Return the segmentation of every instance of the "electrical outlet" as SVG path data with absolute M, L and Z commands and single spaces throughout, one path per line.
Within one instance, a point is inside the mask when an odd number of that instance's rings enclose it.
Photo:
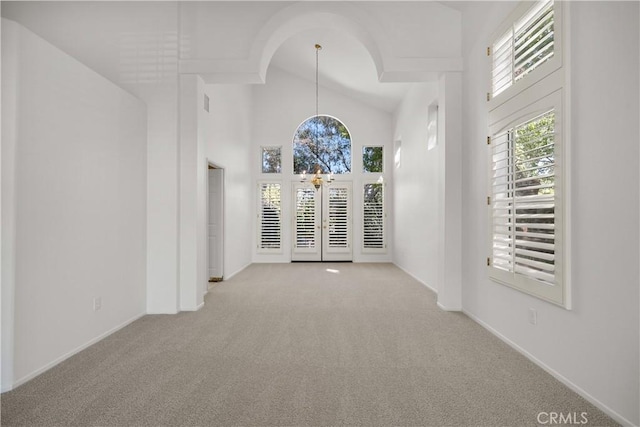
M 529 323 L 533 325 L 536 325 L 537 323 L 537 312 L 534 308 L 530 308 L 529 311 Z
M 93 300 L 93 310 L 96 311 L 100 310 L 102 305 L 102 302 L 101 297 L 95 297 Z

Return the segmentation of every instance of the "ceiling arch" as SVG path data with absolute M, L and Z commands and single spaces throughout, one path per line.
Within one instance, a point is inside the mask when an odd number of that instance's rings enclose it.
M 234 57 L 202 58 L 184 59 L 180 61 L 180 73 L 200 74 L 207 83 L 264 83 L 268 66 L 277 48 L 288 39 L 305 30 L 320 28 L 341 31 L 351 36 L 364 46 L 373 61 L 379 82 L 409 82 L 432 81 L 442 72 L 462 70 L 459 41 L 461 28 L 459 13 L 434 2 L 405 2 L 401 3 L 387 2 L 374 2 L 366 6 L 361 3 L 339 2 L 296 2 L 274 12 L 251 37 L 250 48 L 245 54 L 239 53 Z M 247 4 L 247 11 L 251 10 Z
M 252 47 L 251 56 L 258 59 L 260 75 L 264 78 L 270 61 L 277 49 L 289 38 L 301 32 L 313 29 L 320 29 L 333 30 L 346 33 L 361 43 L 370 55 L 379 77 L 383 71 L 383 62 L 381 50 L 384 50 L 384 39 L 376 40 L 374 36 L 382 34 L 382 29 L 368 27 L 358 22 L 357 13 L 349 4 L 326 4 L 319 8 L 317 4 L 303 3 L 296 3 L 277 14 L 262 28 Z

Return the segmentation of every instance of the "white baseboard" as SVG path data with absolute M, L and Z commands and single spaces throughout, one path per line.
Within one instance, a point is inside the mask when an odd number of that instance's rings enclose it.
M 249 262 L 242 267 L 236 271 L 224 277 L 224 280 L 228 280 L 230 279 L 237 274 L 241 272 L 253 263 L 251 262 Z
M 523 355 L 562 383 L 601 410 L 616 421 L 624 426 L 636 426 L 632 422 L 616 412 L 565 377 L 561 374 L 538 359 L 526 350 L 515 343 L 481 320 L 474 315 L 463 309 L 462 312 L 470 318 L 490 332 L 515 350 Z
M 141 313 L 131 318 L 119 325 L 92 339 L 69 352 L 57 358 L 51 362 L 14 382 L 9 388 L 2 392 L 9 391 L 25 383 L 41 374 L 74 355 L 121 329 L 132 323 L 147 314 L 145 313 Z
M 437 295 L 438 291 L 434 288 L 417 277 L 410 272 L 406 270 L 405 269 L 394 262 L 391 262 L 392 264 L 413 278 L 421 284 L 426 287 Z
M 462 311 L 462 308 L 458 306 L 451 308 L 453 307 L 447 307 L 442 304 L 438 300 L 437 305 L 441 310 L 446 311 L 452 311 L 458 312 Z

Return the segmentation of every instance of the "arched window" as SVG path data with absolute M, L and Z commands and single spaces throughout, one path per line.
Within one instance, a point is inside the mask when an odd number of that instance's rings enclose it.
M 309 118 L 298 127 L 293 140 L 293 168 L 294 174 L 319 172 L 324 173 L 344 174 L 351 172 L 351 137 L 345 125 L 334 117 L 322 115 Z

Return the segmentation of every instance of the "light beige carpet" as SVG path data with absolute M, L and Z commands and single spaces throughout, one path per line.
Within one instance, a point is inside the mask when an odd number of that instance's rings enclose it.
M 2 395 L 2 426 L 234 426 L 238 425 L 487 426 L 534 426 L 539 412 L 585 413 L 590 427 L 616 425 L 611 419 L 461 313 L 443 312 L 436 307 L 434 294 L 392 264 L 300 263 L 252 265 L 236 276 L 212 288 L 200 312 L 146 316 L 13 391 Z

